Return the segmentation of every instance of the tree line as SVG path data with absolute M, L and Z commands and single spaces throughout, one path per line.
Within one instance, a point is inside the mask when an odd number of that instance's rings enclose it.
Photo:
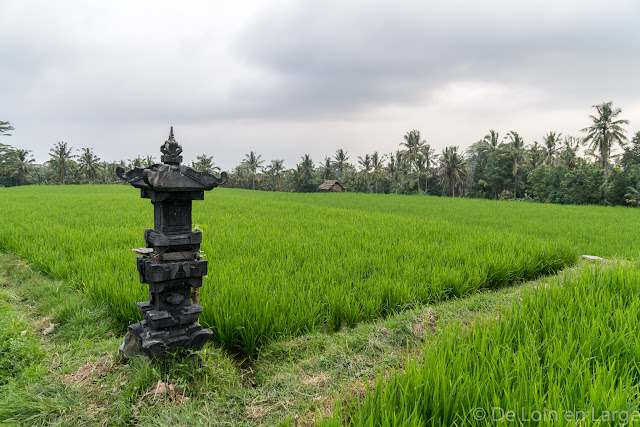
M 315 192 L 324 180 L 339 180 L 349 192 L 388 193 L 535 201 L 567 204 L 640 205 L 640 130 L 630 140 L 626 135 L 627 120 L 620 118 L 621 110 L 612 106 L 612 101 L 593 106 L 595 112 L 589 116 L 589 125 L 581 130 L 581 138 L 550 131 L 539 141 L 527 144 L 517 131 L 509 131 L 502 137 L 493 129 L 463 152 L 456 146 L 445 147 L 439 155 L 422 137 L 420 131 L 412 130 L 406 133 L 395 152 L 384 154 L 375 152 L 353 159 L 344 149 L 340 149 L 317 165 L 308 154 L 303 155 L 295 167 L 286 168 L 281 158 L 267 162 L 253 150 L 231 171 L 227 187 L 268 191 Z M 32 184 L 110 184 L 119 182 L 115 175 L 116 167 L 149 167 L 157 161 L 149 156 L 115 162 L 101 161 L 90 148 L 73 149 L 67 142 L 58 141 L 49 152 L 50 159 L 42 165 L 36 165 L 30 151 L 0 144 L 0 185 L 9 186 Z M 210 155 L 202 154 L 190 165 L 198 170 L 220 171 Z M 0 121 L 0 134 L 8 135 L 12 128 L 9 123 Z

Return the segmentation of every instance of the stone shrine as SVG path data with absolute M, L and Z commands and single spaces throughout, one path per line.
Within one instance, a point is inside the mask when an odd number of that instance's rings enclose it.
M 162 357 L 181 349 L 200 350 L 211 336 L 212 331 L 201 326 L 197 320 L 204 308 L 192 299 L 193 291 L 202 287 L 202 279 L 207 273 L 207 262 L 200 257 L 201 231 L 192 231 L 192 200 L 204 200 L 204 192 L 223 184 L 227 181 L 227 174 L 222 172 L 219 178 L 208 172 L 200 172 L 182 164 L 182 148 L 175 139 L 171 128 L 169 138 L 161 147 L 161 164 L 155 164 L 145 169 L 138 168 L 125 172 L 120 166 L 116 171 L 117 176 L 137 188 L 141 188 L 141 197 L 150 199 L 154 207 L 154 228 L 143 231 L 147 247 L 132 250 L 138 254 L 137 265 L 140 282 L 149 284 L 149 301 L 136 303 L 145 319 L 128 327 L 128 332 L 120 349 L 126 358 L 138 352 L 150 358 Z

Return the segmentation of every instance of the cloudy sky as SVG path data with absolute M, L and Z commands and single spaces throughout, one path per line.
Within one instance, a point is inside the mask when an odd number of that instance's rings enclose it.
M 49 149 L 58 141 L 66 141 L 75 148 L 90 147 L 104 160 L 129 159 L 146 154 L 156 155 L 172 124 L 187 161 L 204 152 L 225 169 L 233 168 L 250 150 L 259 153 L 267 161 L 284 158 L 286 167 L 293 167 L 303 154 L 311 154 L 316 163 L 343 147 L 354 161 L 366 153 L 395 151 L 407 131 L 417 128 L 437 152 L 447 145 L 466 147 L 494 128 L 502 135 L 516 129 L 529 144 L 551 130 L 577 136 L 588 124 L 593 104 L 611 101 L 624 112 L 620 117 L 630 120 L 629 135 L 640 129 L 640 2 L 636 0 L 499 0 L 397 1 L 358 0 L 70 1 L 1 0 L 0 5 L 0 118 L 16 127 L 12 137 L 2 137 L 1 142 L 32 150 L 38 162 L 47 161 Z

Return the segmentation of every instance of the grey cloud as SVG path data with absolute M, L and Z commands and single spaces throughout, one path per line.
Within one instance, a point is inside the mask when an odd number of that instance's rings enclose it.
M 285 10 L 271 10 L 252 25 L 236 46 L 247 62 L 279 77 L 253 105 L 256 114 L 299 115 L 340 114 L 377 104 L 424 102 L 434 90 L 450 82 L 467 81 L 544 86 L 544 90 L 554 92 L 559 89 L 579 91 L 586 85 L 604 86 L 616 92 L 629 88 L 634 73 L 627 71 L 627 78 L 616 81 L 607 80 L 613 66 L 637 71 L 640 64 L 639 55 L 634 54 L 640 41 L 640 31 L 633 21 L 640 15 L 640 4 L 631 1 L 595 2 L 575 1 L 567 8 L 567 2 L 547 1 L 525 2 L 356 2 L 325 1 L 297 3 Z M 236 87 L 237 95 L 250 94 L 252 85 Z
M 168 125 L 174 124 L 194 151 L 208 152 L 207 138 L 226 142 L 211 152 L 232 165 L 250 150 L 283 151 L 290 166 L 306 151 L 318 161 L 339 146 L 359 155 L 374 146 L 379 150 L 396 149 L 403 132 L 414 127 L 430 133 L 429 139 L 447 145 L 472 142 L 494 126 L 525 128 L 528 119 L 559 110 L 564 122 L 568 111 L 584 111 L 585 123 L 571 124 L 576 130 L 585 126 L 590 105 L 610 100 L 627 111 L 637 111 L 640 89 L 635 81 L 640 72 L 640 30 L 636 23 L 640 13 L 640 2 L 632 0 L 445 1 L 307 0 L 257 0 L 263 10 L 248 22 L 245 2 L 186 3 L 108 2 L 6 0 L 0 3 L 0 120 L 10 120 L 16 129 L 10 142 L 35 149 L 40 160 L 56 140 L 67 140 L 75 147 L 94 146 L 102 158 L 131 157 L 144 152 L 155 153 Z M 546 131 L 547 123 L 536 123 L 529 128 Z M 481 95 L 465 96 L 467 88 Z M 456 128 L 455 136 L 449 136 L 452 122 Z M 298 135 L 305 134 L 303 147 Z

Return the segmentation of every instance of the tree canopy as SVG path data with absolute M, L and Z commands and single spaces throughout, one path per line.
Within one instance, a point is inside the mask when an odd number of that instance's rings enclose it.
M 613 107 L 610 101 L 594 106 L 596 112 L 588 116 L 589 125 L 581 130 L 585 135 L 584 139 L 552 130 L 543 134 L 540 140 L 528 144 L 516 129 L 506 132 L 504 137 L 493 128 L 463 152 L 456 146 L 446 146 L 439 155 L 416 128 L 406 132 L 397 143 L 397 150 L 386 153 L 375 151 L 357 156 L 355 162 L 342 147 L 316 165 L 309 154 L 304 154 L 295 166 L 286 168 L 282 159 L 274 159 L 267 162 L 256 151 L 250 151 L 231 172 L 227 186 L 256 190 L 314 192 L 324 180 L 338 179 L 348 191 L 526 200 L 555 203 L 621 205 L 637 206 L 640 192 L 640 131 L 636 132 L 628 143 L 625 127 L 630 121 L 620 118 L 622 109 Z M 69 143 L 60 140 L 51 148 L 49 161 L 37 166 L 30 151 L 0 143 L 0 186 L 34 184 L 116 184 L 115 171 L 116 167 L 149 167 L 156 162 L 151 155 L 140 155 L 133 159 L 110 162 L 99 159 L 90 148 L 73 149 Z M 190 165 L 198 170 L 220 171 L 209 154 L 202 153 Z M 8 122 L 0 122 L 0 133 L 8 136 L 13 129 Z

